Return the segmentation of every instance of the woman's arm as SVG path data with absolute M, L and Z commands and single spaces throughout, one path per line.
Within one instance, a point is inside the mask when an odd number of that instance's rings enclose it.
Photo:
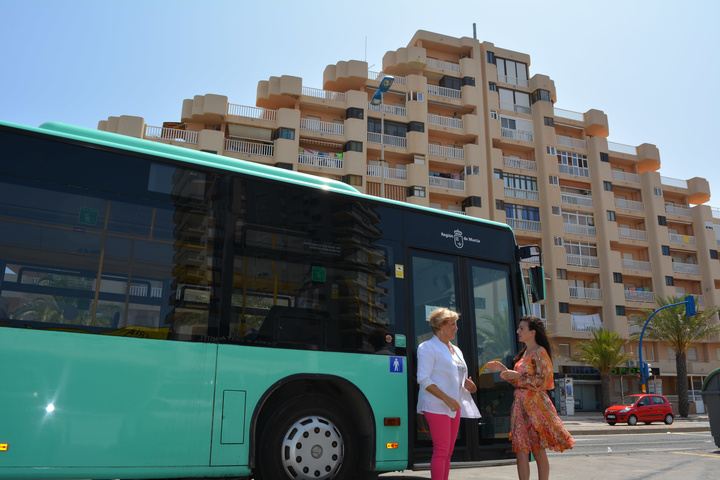
M 536 391 L 544 391 L 548 376 L 552 376 L 552 367 L 547 354 L 543 348 L 541 346 L 531 354 L 526 372 L 517 375 L 516 386 Z
M 459 410 L 460 406 L 459 402 L 445 394 L 441 389 L 434 384 L 430 384 L 425 390 L 435 396 L 441 400 L 454 412 Z

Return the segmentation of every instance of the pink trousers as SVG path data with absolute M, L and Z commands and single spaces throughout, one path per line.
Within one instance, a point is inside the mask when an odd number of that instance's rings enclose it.
M 427 412 L 423 412 L 428 424 L 433 444 L 433 453 L 431 461 L 431 480 L 448 480 L 449 474 L 451 457 L 458 433 L 461 418 L 460 411 L 456 411 L 455 419 L 443 414 L 436 414 Z

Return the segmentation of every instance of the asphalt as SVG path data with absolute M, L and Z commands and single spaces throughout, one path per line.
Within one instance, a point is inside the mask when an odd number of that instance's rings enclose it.
M 710 431 L 709 419 L 707 414 L 692 414 L 685 418 L 676 416 L 672 424 L 667 425 L 663 422 L 655 422 L 648 425 L 640 423 L 634 426 L 619 423 L 613 426 L 606 423 L 601 412 L 596 412 L 592 413 L 584 413 L 576 415 L 560 417 L 568 430 L 573 436 L 584 435 L 594 435 L 640 433 L 658 433 L 671 431 L 674 432 L 680 431 L 689 432 Z

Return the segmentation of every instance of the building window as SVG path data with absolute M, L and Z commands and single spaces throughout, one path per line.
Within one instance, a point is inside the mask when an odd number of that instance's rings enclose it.
M 668 359 L 671 360 L 675 360 L 676 358 L 676 354 L 674 350 L 670 347 L 668 347 Z
M 554 127 L 554 118 L 550 117 L 544 117 L 544 125 L 547 126 Z
M 441 78 L 438 83 L 440 87 L 456 90 L 461 90 L 462 80 L 459 78 L 446 75 Z
M 361 175 L 356 175 L 350 174 L 342 177 L 342 181 L 347 184 L 354 186 L 362 186 L 362 181 L 363 179 Z
M 498 91 L 496 83 L 492 82 L 489 82 L 489 90 L 497 92 Z
M 548 180 L 550 185 L 559 185 L 559 177 L 554 175 L 550 175 Z
M 564 246 L 564 241 L 563 237 L 553 237 L 554 245 L 556 246 L 560 246 L 560 247 Z
M 613 190 L 612 183 L 607 181 L 603 181 L 603 187 L 605 191 L 611 191 Z
M 616 315 L 621 316 L 626 316 L 625 310 L 625 306 L 621 305 L 616 305 Z
M 540 222 L 539 214 L 539 210 L 537 207 L 533 207 L 522 205 L 515 204 L 505 203 L 505 207 L 506 217 L 509 218 L 533 221 Z
M 601 162 L 609 162 L 609 155 L 608 153 L 600 152 L 600 158 Z
M 505 203 L 501 200 L 496 200 L 496 210 L 503 210 L 505 209 L 504 204 Z
M 498 120 L 499 119 L 498 112 L 494 110 L 491 110 L 490 113 L 490 118 L 496 120 Z
M 275 130 L 274 130 L 272 138 L 273 140 L 280 139 L 284 139 L 295 140 L 295 130 L 289 128 L 281 127 Z
M 566 343 L 559 343 L 558 346 L 558 355 L 563 357 L 568 358 L 572 355 L 571 354 L 570 344 Z
M 497 179 L 503 179 L 503 173 L 501 170 L 497 169 L 495 169 L 494 172 L 494 178 Z
M 654 187 L 653 190 L 654 195 L 657 196 L 662 197 L 663 195 L 663 190 L 660 188 Z
M 349 119 L 353 118 L 356 119 L 364 119 L 364 110 L 361 108 L 351 107 L 346 110 L 346 118 Z
M 613 279 L 614 283 L 623 283 L 623 280 L 622 273 L 617 272 L 613 272 Z
M 557 151 L 555 146 L 546 146 L 546 153 L 549 155 L 555 156 L 557 155 Z
M 476 84 L 475 79 L 476 78 L 467 76 L 462 78 L 462 85 L 465 86 L 475 86 Z
M 608 221 L 616 222 L 616 213 L 613 211 L 607 211 L 607 217 Z
M 426 192 L 425 187 L 415 186 L 411 187 L 407 187 L 407 196 L 409 197 L 413 196 L 420 197 L 424 197 L 426 196 Z
M 532 104 L 533 104 L 539 101 L 544 101 L 552 103 L 552 100 L 550 92 L 546 90 L 542 89 L 536 89 L 532 94 Z
M 661 245 L 661 251 L 663 256 L 670 256 L 670 250 L 669 246 L 663 245 Z
M 556 268 L 557 279 L 561 279 L 566 280 L 567 278 L 567 269 L 562 269 L 558 268 L 557 270 Z
M 710 251 L 710 258 L 713 259 L 718 259 L 718 252 L 719 251 L 712 249 Z
M 499 93 L 500 108 L 506 110 L 529 114 L 532 112 L 530 105 L 530 97 L 528 93 L 502 88 L 496 89 Z
M 658 216 L 658 224 L 661 226 L 665 226 L 667 225 L 667 221 L 665 216 Z
M 384 120 L 385 135 L 405 138 L 408 130 L 408 125 L 403 123 Z M 375 133 L 381 133 L 381 128 L 382 120 L 379 118 L 374 118 L 368 117 L 368 132 Z
M 471 207 L 482 207 L 482 202 L 481 197 L 475 196 L 469 196 L 462 201 L 462 209 L 464 212 L 466 208 Z
M 408 123 L 409 132 L 410 131 L 421 132 L 425 131 L 423 122 L 413 121 L 412 121 Z
M 562 208 L 558 206 L 551 206 L 551 214 L 559 216 L 562 215 Z
M 697 361 L 698 359 L 697 347 L 692 347 L 687 350 L 687 360 L 693 361 Z
M 494 64 L 496 63 L 496 59 L 494 53 L 495 52 L 489 51 L 487 53 L 487 59 L 488 63 Z
M 357 141 L 349 141 L 347 142 L 346 142 L 343 148 L 344 153 L 345 152 L 351 151 L 362 152 L 363 150 L 363 142 Z
M 674 278 L 671 276 L 665 276 L 665 282 L 666 286 L 674 286 Z
M 424 92 L 417 92 L 411 91 L 406 94 L 406 101 L 414 101 L 423 102 L 424 100 Z
M 523 63 L 496 57 L 495 62 L 497 66 L 498 76 L 498 81 L 511 84 L 525 87 L 529 87 L 527 65 Z
M 570 313 L 569 308 L 569 304 L 565 302 L 559 302 L 559 313 Z
M 504 183 L 505 187 L 510 188 L 533 191 L 538 191 L 537 181 L 536 177 L 533 177 L 515 174 L 504 173 L 502 176 Z

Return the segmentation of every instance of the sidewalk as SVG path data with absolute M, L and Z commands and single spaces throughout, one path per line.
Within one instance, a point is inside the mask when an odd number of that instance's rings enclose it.
M 649 425 L 642 423 L 632 427 L 625 424 L 617 424 L 613 426 L 606 423 L 602 412 L 592 412 L 569 416 L 562 416 L 560 417 L 568 430 L 573 436 L 582 435 L 594 435 L 615 434 L 658 433 L 670 431 L 676 432 L 681 431 L 687 432 L 710 431 L 708 414 L 697 414 L 689 415 L 687 418 L 675 417 L 673 424 L 667 425 L 662 422 L 655 422 Z

